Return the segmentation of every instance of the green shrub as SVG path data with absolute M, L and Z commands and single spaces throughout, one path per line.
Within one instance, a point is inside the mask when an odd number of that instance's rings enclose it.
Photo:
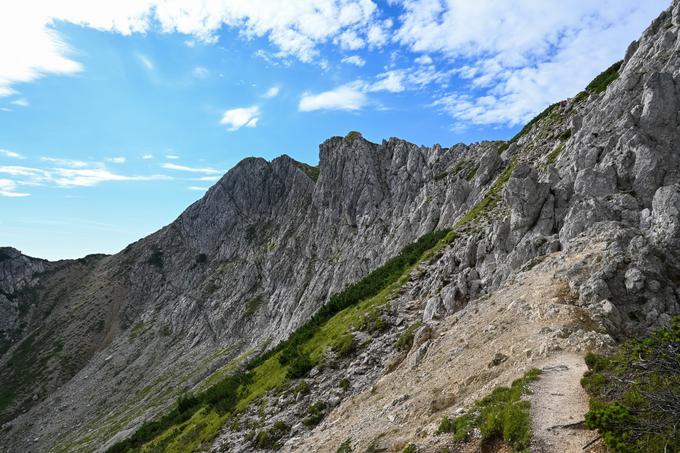
M 530 405 L 528 401 L 522 400 L 522 396 L 528 393 L 528 385 L 537 379 L 541 370 L 531 369 L 521 378 L 514 381 L 510 387 L 498 387 L 490 394 L 477 402 L 469 413 L 451 420 L 446 417 L 442 420 L 438 432 L 445 433 L 453 433 L 455 441 L 467 441 L 476 427 L 480 430 L 483 446 L 502 441 L 517 451 L 522 451 L 529 447 L 531 436 L 531 430 Z
M 564 149 L 564 144 L 561 144 L 554 149 L 554 150 L 549 153 L 547 158 L 546 161 L 546 165 L 549 166 L 554 164 L 559 156 L 562 152 Z
M 361 331 L 371 333 L 380 333 L 385 331 L 388 326 L 382 317 L 380 309 L 376 307 L 374 307 L 365 314 L 362 318 L 357 328 Z
M 584 90 L 580 92 L 574 97 L 574 101 L 575 103 L 579 103 L 581 102 L 589 97 L 589 95 L 588 91 Z
M 160 249 L 154 248 L 150 256 L 147 261 L 147 263 L 158 268 L 158 269 L 162 269 L 164 264 L 163 259 L 163 253 Z
M 543 111 L 526 124 L 508 143 L 511 144 L 517 142 L 520 138 L 531 130 L 535 124 L 545 118 L 553 112 L 559 105 L 559 103 L 554 103 L 548 107 Z
M 310 393 L 310 387 L 308 383 L 304 380 L 301 380 L 297 386 L 295 387 L 294 392 L 296 394 L 300 394 L 305 395 Z
M 351 438 L 348 438 L 340 445 L 336 451 L 336 453 L 352 453 L 353 450 L 351 444 Z
M 307 413 L 307 415 L 303 420 L 304 424 L 309 427 L 315 426 L 321 422 L 324 417 L 327 406 L 323 401 L 317 401 L 309 406 Z
M 475 177 L 479 168 L 479 165 L 474 165 L 467 173 L 465 177 L 466 180 L 468 181 L 472 181 Z
M 414 335 L 417 330 L 422 324 L 419 320 L 409 326 L 405 330 L 399 337 L 395 343 L 395 349 L 403 351 L 408 351 L 412 346 L 414 338 Z
M 472 414 L 466 414 L 456 418 L 453 422 L 453 431 L 455 441 L 467 441 L 472 432 L 476 425 L 476 417 Z
M 309 178 L 316 182 L 318 179 L 320 172 L 320 168 L 317 166 L 311 166 L 305 163 L 300 162 L 296 162 L 297 167 L 301 169 Z
M 444 416 L 441 421 L 439 426 L 437 430 L 437 434 L 452 433 L 454 432 L 454 424 L 452 420 L 448 417 Z
M 417 448 L 415 444 L 409 444 L 403 449 L 402 453 L 417 453 Z
M 345 392 L 349 390 L 351 386 L 351 384 L 348 378 L 344 377 L 339 382 L 339 387 Z
M 206 263 L 207 261 L 207 255 L 204 253 L 200 253 L 196 258 L 196 262 L 200 264 Z
M 355 343 L 353 335 L 348 333 L 340 336 L 334 342 L 332 346 L 332 350 L 340 357 L 346 357 L 350 355 L 354 352 L 355 348 Z
M 258 311 L 262 305 L 264 301 L 263 295 L 259 294 L 258 295 L 248 300 L 245 305 L 246 309 L 244 313 L 244 318 L 248 319 L 252 318 Z
M 346 140 L 350 141 L 354 141 L 355 139 L 362 138 L 362 134 L 360 132 L 356 131 L 349 131 L 345 137 Z
M 310 359 L 309 355 L 303 352 L 299 349 L 297 349 L 295 354 L 286 361 L 286 363 L 282 362 L 280 363 L 288 366 L 287 375 L 288 378 L 293 379 L 301 378 L 307 375 L 307 374 L 314 366 Z
M 282 421 L 277 421 L 271 428 L 259 432 L 254 438 L 254 442 L 257 447 L 261 449 L 281 449 L 280 439 L 290 431 L 290 427 Z
M 674 320 L 671 327 L 658 330 L 647 338 L 632 340 L 622 344 L 610 357 L 589 353 L 585 359 L 589 369 L 580 382 L 591 397 L 589 411 L 586 415 L 586 427 L 596 429 L 601 433 L 605 444 L 614 451 L 623 453 L 680 451 L 680 364 L 680 317 Z
M 600 74 L 586 87 L 586 91 L 593 93 L 601 93 L 605 91 L 609 85 L 619 77 L 619 70 L 623 62 L 624 61 L 618 61 L 611 66 Z

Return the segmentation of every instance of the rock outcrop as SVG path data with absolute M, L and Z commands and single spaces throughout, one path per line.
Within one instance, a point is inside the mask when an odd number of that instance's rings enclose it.
M 487 299 L 501 300 L 498 289 L 511 286 L 547 258 L 566 286 L 561 308 L 547 308 L 542 319 L 565 311 L 588 319 L 592 329 L 544 331 L 544 341 L 527 351 L 504 352 L 493 372 L 508 366 L 508 357 L 544 355 L 557 347 L 582 351 L 588 347 L 607 347 L 612 341 L 668 323 L 679 312 L 680 235 L 680 1 L 675 1 L 629 49 L 614 81 L 602 92 L 589 92 L 552 106 L 512 142 L 485 142 L 468 145 L 422 147 L 394 138 L 376 145 L 353 133 L 321 143 L 319 168 L 311 168 L 284 155 L 270 162 L 252 157 L 239 163 L 173 223 L 116 254 L 55 263 L 28 258 L 9 248 L 0 249 L 0 422 L 0 443 L 9 451 L 91 451 L 123 438 L 174 401 L 182 389 L 199 389 L 210 375 L 238 357 L 250 357 L 286 338 L 336 293 L 371 272 L 425 233 L 450 227 L 456 238 L 412 273 L 407 283 L 394 298 L 393 312 L 385 314 L 392 329 L 375 339 L 359 359 L 349 361 L 355 381 L 349 394 L 361 392 L 394 367 L 435 369 L 427 360 L 438 352 L 432 326 L 473 305 L 481 312 Z M 423 321 L 409 354 L 393 352 L 393 343 L 409 323 Z M 347 394 L 330 387 L 319 370 L 316 393 L 337 405 Z M 245 432 L 224 429 L 213 448 L 245 441 Z M 284 397 L 269 424 L 303 409 Z M 518 304 L 512 307 L 522 319 L 532 319 Z M 573 257 L 590 250 L 587 266 Z M 295 436 L 309 435 L 307 428 L 297 427 Z M 435 413 L 453 403 L 449 403 L 431 406 Z

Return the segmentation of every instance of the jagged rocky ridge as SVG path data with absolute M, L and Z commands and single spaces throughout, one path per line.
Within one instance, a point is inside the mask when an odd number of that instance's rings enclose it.
M 618 339 L 667 322 L 679 312 L 678 297 L 680 218 L 680 136 L 680 72 L 679 49 L 680 3 L 674 2 L 628 50 L 616 80 L 602 93 L 589 93 L 553 106 L 513 143 L 493 142 L 426 149 L 394 138 L 375 145 L 354 134 L 333 138 L 320 145 L 319 174 L 285 156 L 270 162 L 255 158 L 242 161 L 173 223 L 115 255 L 52 263 L 29 258 L 4 248 L 0 260 L 0 304 L 2 343 L 0 398 L 3 425 L 0 442 L 9 451 L 92 450 L 112 444 L 172 402 L 183 388 L 193 389 L 224 364 L 283 339 L 306 320 L 334 293 L 367 274 L 427 231 L 453 227 L 458 237 L 411 279 L 402 302 L 421 301 L 417 314 L 384 314 L 394 327 L 364 351 L 368 371 L 352 391 L 368 387 L 383 371 L 374 362 L 385 357 L 399 331 L 416 318 L 426 321 L 446 316 L 496 289 L 547 255 L 596 242 L 609 244 L 588 276 L 568 279 L 579 305 Z M 241 440 L 249 433 L 225 431 L 214 448 L 241 443 L 245 450 L 254 448 Z

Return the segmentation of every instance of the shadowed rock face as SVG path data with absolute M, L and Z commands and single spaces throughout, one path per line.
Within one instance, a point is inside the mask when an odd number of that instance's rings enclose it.
M 354 135 L 332 138 L 320 145 L 318 177 L 286 155 L 271 161 L 249 157 L 238 164 L 174 222 L 117 254 L 53 263 L 26 257 L 11 248 L 0 248 L 0 421 L 11 422 L 11 428 L 0 432 L 0 443 L 26 451 L 41 451 L 96 427 L 82 447 L 87 450 L 138 424 L 172 401 L 179 388 L 195 386 L 221 364 L 247 351 L 264 348 L 283 339 L 306 320 L 336 292 L 370 272 L 427 231 L 455 226 L 459 238 L 429 266 L 418 296 L 426 300 L 425 321 L 448 315 L 480 296 L 492 292 L 539 257 L 590 240 L 609 243 L 600 267 L 588 276 L 570 280 L 579 304 L 620 337 L 668 322 L 671 315 L 679 312 L 677 286 L 680 270 L 680 44 L 679 31 L 680 3 L 675 1 L 628 50 L 618 78 L 604 93 L 564 102 L 508 147 L 499 142 L 426 148 L 393 138 L 376 145 Z M 487 207 L 473 215 L 464 216 L 481 203 Z

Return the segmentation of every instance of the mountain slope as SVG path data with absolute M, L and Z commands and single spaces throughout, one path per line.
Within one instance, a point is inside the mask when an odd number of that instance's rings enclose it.
M 549 108 L 512 141 L 424 148 L 394 138 L 374 145 L 354 132 L 322 143 L 318 172 L 285 156 L 271 161 L 244 159 L 173 223 L 115 255 L 52 263 L 29 259 L 11 251 L 0 258 L 0 313 L 10 313 L 12 321 L 1 325 L 3 337 L 0 410 L 4 424 L 0 440 L 11 451 L 91 451 L 125 438 L 144 421 L 164 411 L 184 389 L 200 389 L 277 342 L 306 322 L 331 296 L 383 264 L 423 234 L 451 227 L 454 232 L 385 293 L 377 314 L 387 327 L 369 333 L 352 324 L 341 326 L 368 348 L 338 359 L 341 369 L 357 372 L 349 395 L 331 390 L 330 372 L 315 368 L 310 394 L 291 406 L 305 413 L 317 397 L 345 398 L 368 390 L 379 379 L 415 386 L 418 366 L 428 368 L 427 380 L 443 383 L 440 392 L 455 384 L 443 378 L 448 368 L 473 376 L 490 361 L 438 363 L 435 339 L 452 342 L 456 323 L 476 336 L 479 319 L 495 319 L 485 303 L 490 300 L 502 307 L 512 303 L 502 291 L 527 291 L 527 306 L 546 311 L 533 334 L 521 335 L 510 322 L 507 344 L 518 343 L 503 365 L 455 398 L 470 401 L 492 385 L 516 377 L 518 367 L 528 365 L 524 344 L 543 360 L 556 353 L 549 344 L 574 352 L 606 347 L 617 339 L 666 323 L 680 311 L 676 291 L 680 266 L 678 251 L 680 196 L 680 118 L 679 1 L 674 2 L 629 49 L 623 63 L 592 85 L 586 93 Z M 394 427 L 366 406 L 343 403 L 318 429 L 296 426 L 279 440 L 293 450 L 304 441 L 318 451 L 328 451 L 350 436 L 364 447 Z M 247 437 L 252 429 L 225 426 L 212 448 L 257 448 Z M 414 419 L 424 427 L 452 405 L 448 402 L 426 416 L 415 411 L 406 431 L 399 431 L 400 442 L 424 442 Z M 407 359 L 392 344 L 416 319 L 426 324 Z M 562 277 L 546 283 L 549 296 L 534 296 L 521 279 L 557 269 Z M 285 418 L 289 422 L 294 414 L 280 405 L 271 407 L 258 432 Z M 546 306 L 542 297 L 558 297 L 563 319 Z M 266 401 L 286 399 L 267 388 Z M 384 402 L 392 395 L 378 389 L 375 398 Z M 577 258 L 590 250 L 588 265 Z M 474 351 L 486 354 L 482 340 Z M 342 413 L 343 423 L 331 424 Z

